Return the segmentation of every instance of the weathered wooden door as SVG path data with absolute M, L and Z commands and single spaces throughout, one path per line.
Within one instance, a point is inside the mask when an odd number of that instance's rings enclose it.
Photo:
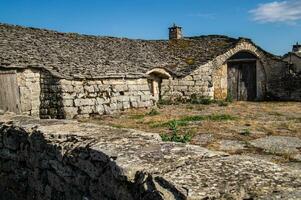
M 0 71 L 0 109 L 7 111 L 18 113 L 20 112 L 20 101 L 18 88 L 17 81 L 17 75 L 15 71 L 13 70 L 7 70 L 3 71 Z
M 252 61 L 248 62 L 232 62 L 228 63 L 228 93 L 234 100 L 243 101 L 250 101 L 255 100 L 256 96 L 256 61 Z

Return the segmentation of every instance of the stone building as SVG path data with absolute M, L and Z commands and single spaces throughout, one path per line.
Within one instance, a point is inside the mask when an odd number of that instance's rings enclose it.
M 224 99 L 229 95 L 238 100 L 263 100 L 268 93 L 276 96 L 284 91 L 276 84 L 281 76 L 288 70 L 286 62 L 255 45 L 250 39 L 242 38 L 237 39 L 219 35 L 215 35 L 192 37 L 183 37 L 181 27 L 175 26 L 170 28 L 169 40 L 137 40 L 121 38 L 90 36 L 71 33 L 62 33 L 54 31 L 3 24 L 0 24 L 0 109 L 23 113 L 44 118 L 64 118 L 87 117 L 94 115 L 111 113 L 120 110 L 134 108 L 151 107 L 160 99 L 179 98 L 188 99 L 193 95 L 219 99 Z
M 291 100 L 297 100 L 301 101 L 301 45 L 297 43 L 293 45 L 292 52 L 287 53 L 283 56 L 283 60 L 287 62 L 289 65 L 289 74 L 284 79 L 284 83 L 289 96 Z
M 286 54 L 283 56 L 283 60 L 291 64 L 291 68 L 294 72 L 299 73 L 301 73 L 301 45 L 297 43 L 295 44 L 297 45 L 293 45 L 292 52 L 290 52 Z

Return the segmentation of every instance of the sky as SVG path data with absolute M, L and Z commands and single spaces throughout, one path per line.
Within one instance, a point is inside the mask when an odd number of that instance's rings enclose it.
M 184 36 L 192 36 L 216 34 L 220 34 L 235 37 L 245 37 L 250 38 L 257 44 L 266 50 L 277 55 L 282 55 L 291 50 L 293 44 L 299 41 L 301 44 L 301 0 L 0 0 L 0 22 L 11 24 L 56 30 L 62 32 L 74 32 L 93 35 L 123 37 L 138 39 L 168 39 L 168 27 L 175 23 L 183 28 Z

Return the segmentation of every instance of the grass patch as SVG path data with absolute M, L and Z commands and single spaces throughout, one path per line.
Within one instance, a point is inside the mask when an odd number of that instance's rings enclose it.
M 190 123 L 188 122 L 194 122 L 207 120 L 212 121 L 222 121 L 235 120 L 238 118 L 230 115 L 220 114 L 222 115 L 202 115 L 188 116 L 181 118 L 177 120 L 176 119 L 161 123 L 156 123 L 150 124 L 150 127 L 154 128 L 161 127 L 169 127 L 174 124 L 177 124 L 177 126 L 186 126 Z
M 240 135 L 247 136 L 251 135 L 251 131 L 248 129 L 244 129 L 243 131 L 239 133 Z
M 192 137 L 191 136 L 190 134 L 178 135 L 180 134 L 174 134 L 170 135 L 166 134 L 161 134 L 162 141 L 166 142 L 167 141 L 173 142 L 186 143 L 190 142 Z
M 207 97 L 201 96 L 196 95 L 198 94 L 192 94 L 190 97 L 190 103 L 192 104 L 196 104 L 209 105 L 215 102 L 215 101 Z
M 286 116 L 284 114 L 277 112 L 270 112 L 267 114 L 274 116 L 280 116 L 278 117 L 282 116 Z
M 151 116 L 155 116 L 160 114 L 161 113 L 154 108 L 152 108 L 151 111 L 146 114 L 146 115 Z
M 192 121 L 200 121 L 204 120 L 215 121 L 221 121 L 234 120 L 238 118 L 235 117 L 230 115 L 222 114 L 220 115 L 202 115 L 188 116 L 181 119 L 181 121 L 191 122 Z
M 233 98 L 231 94 L 228 93 L 226 98 L 225 101 L 231 103 L 233 102 Z
M 124 126 L 120 125 L 113 124 L 111 125 L 113 128 L 117 128 L 119 129 L 126 128 Z
M 129 119 L 142 119 L 146 116 L 142 114 L 138 114 L 136 115 L 131 115 L 130 114 Z
M 219 101 L 217 102 L 218 106 L 225 107 L 229 105 L 229 103 L 224 101 Z

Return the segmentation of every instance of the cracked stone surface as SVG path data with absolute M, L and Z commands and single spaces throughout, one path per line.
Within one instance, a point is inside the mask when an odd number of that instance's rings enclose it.
M 142 199 L 148 200 L 167 199 L 262 199 L 280 198 L 285 199 L 300 199 L 301 181 L 301 175 L 292 173 L 276 164 L 247 156 L 228 156 L 222 152 L 212 151 L 198 146 L 174 143 L 162 142 L 158 134 L 125 129 L 119 129 L 91 124 L 62 120 L 40 120 L 28 117 L 9 115 L 0 115 L 0 167 L 1 171 L 0 178 L 0 193 L 20 199 L 26 198 L 33 199 Z
M 257 139 L 250 142 L 250 144 L 257 148 L 263 149 L 266 152 L 274 154 L 287 155 L 299 161 L 301 161 L 301 141 L 300 139 L 296 137 L 280 136 L 267 136 L 269 137 L 261 138 Z
M 219 150 L 224 151 L 237 151 L 246 149 L 246 143 L 241 141 L 231 140 L 222 140 L 220 141 L 219 142 Z

